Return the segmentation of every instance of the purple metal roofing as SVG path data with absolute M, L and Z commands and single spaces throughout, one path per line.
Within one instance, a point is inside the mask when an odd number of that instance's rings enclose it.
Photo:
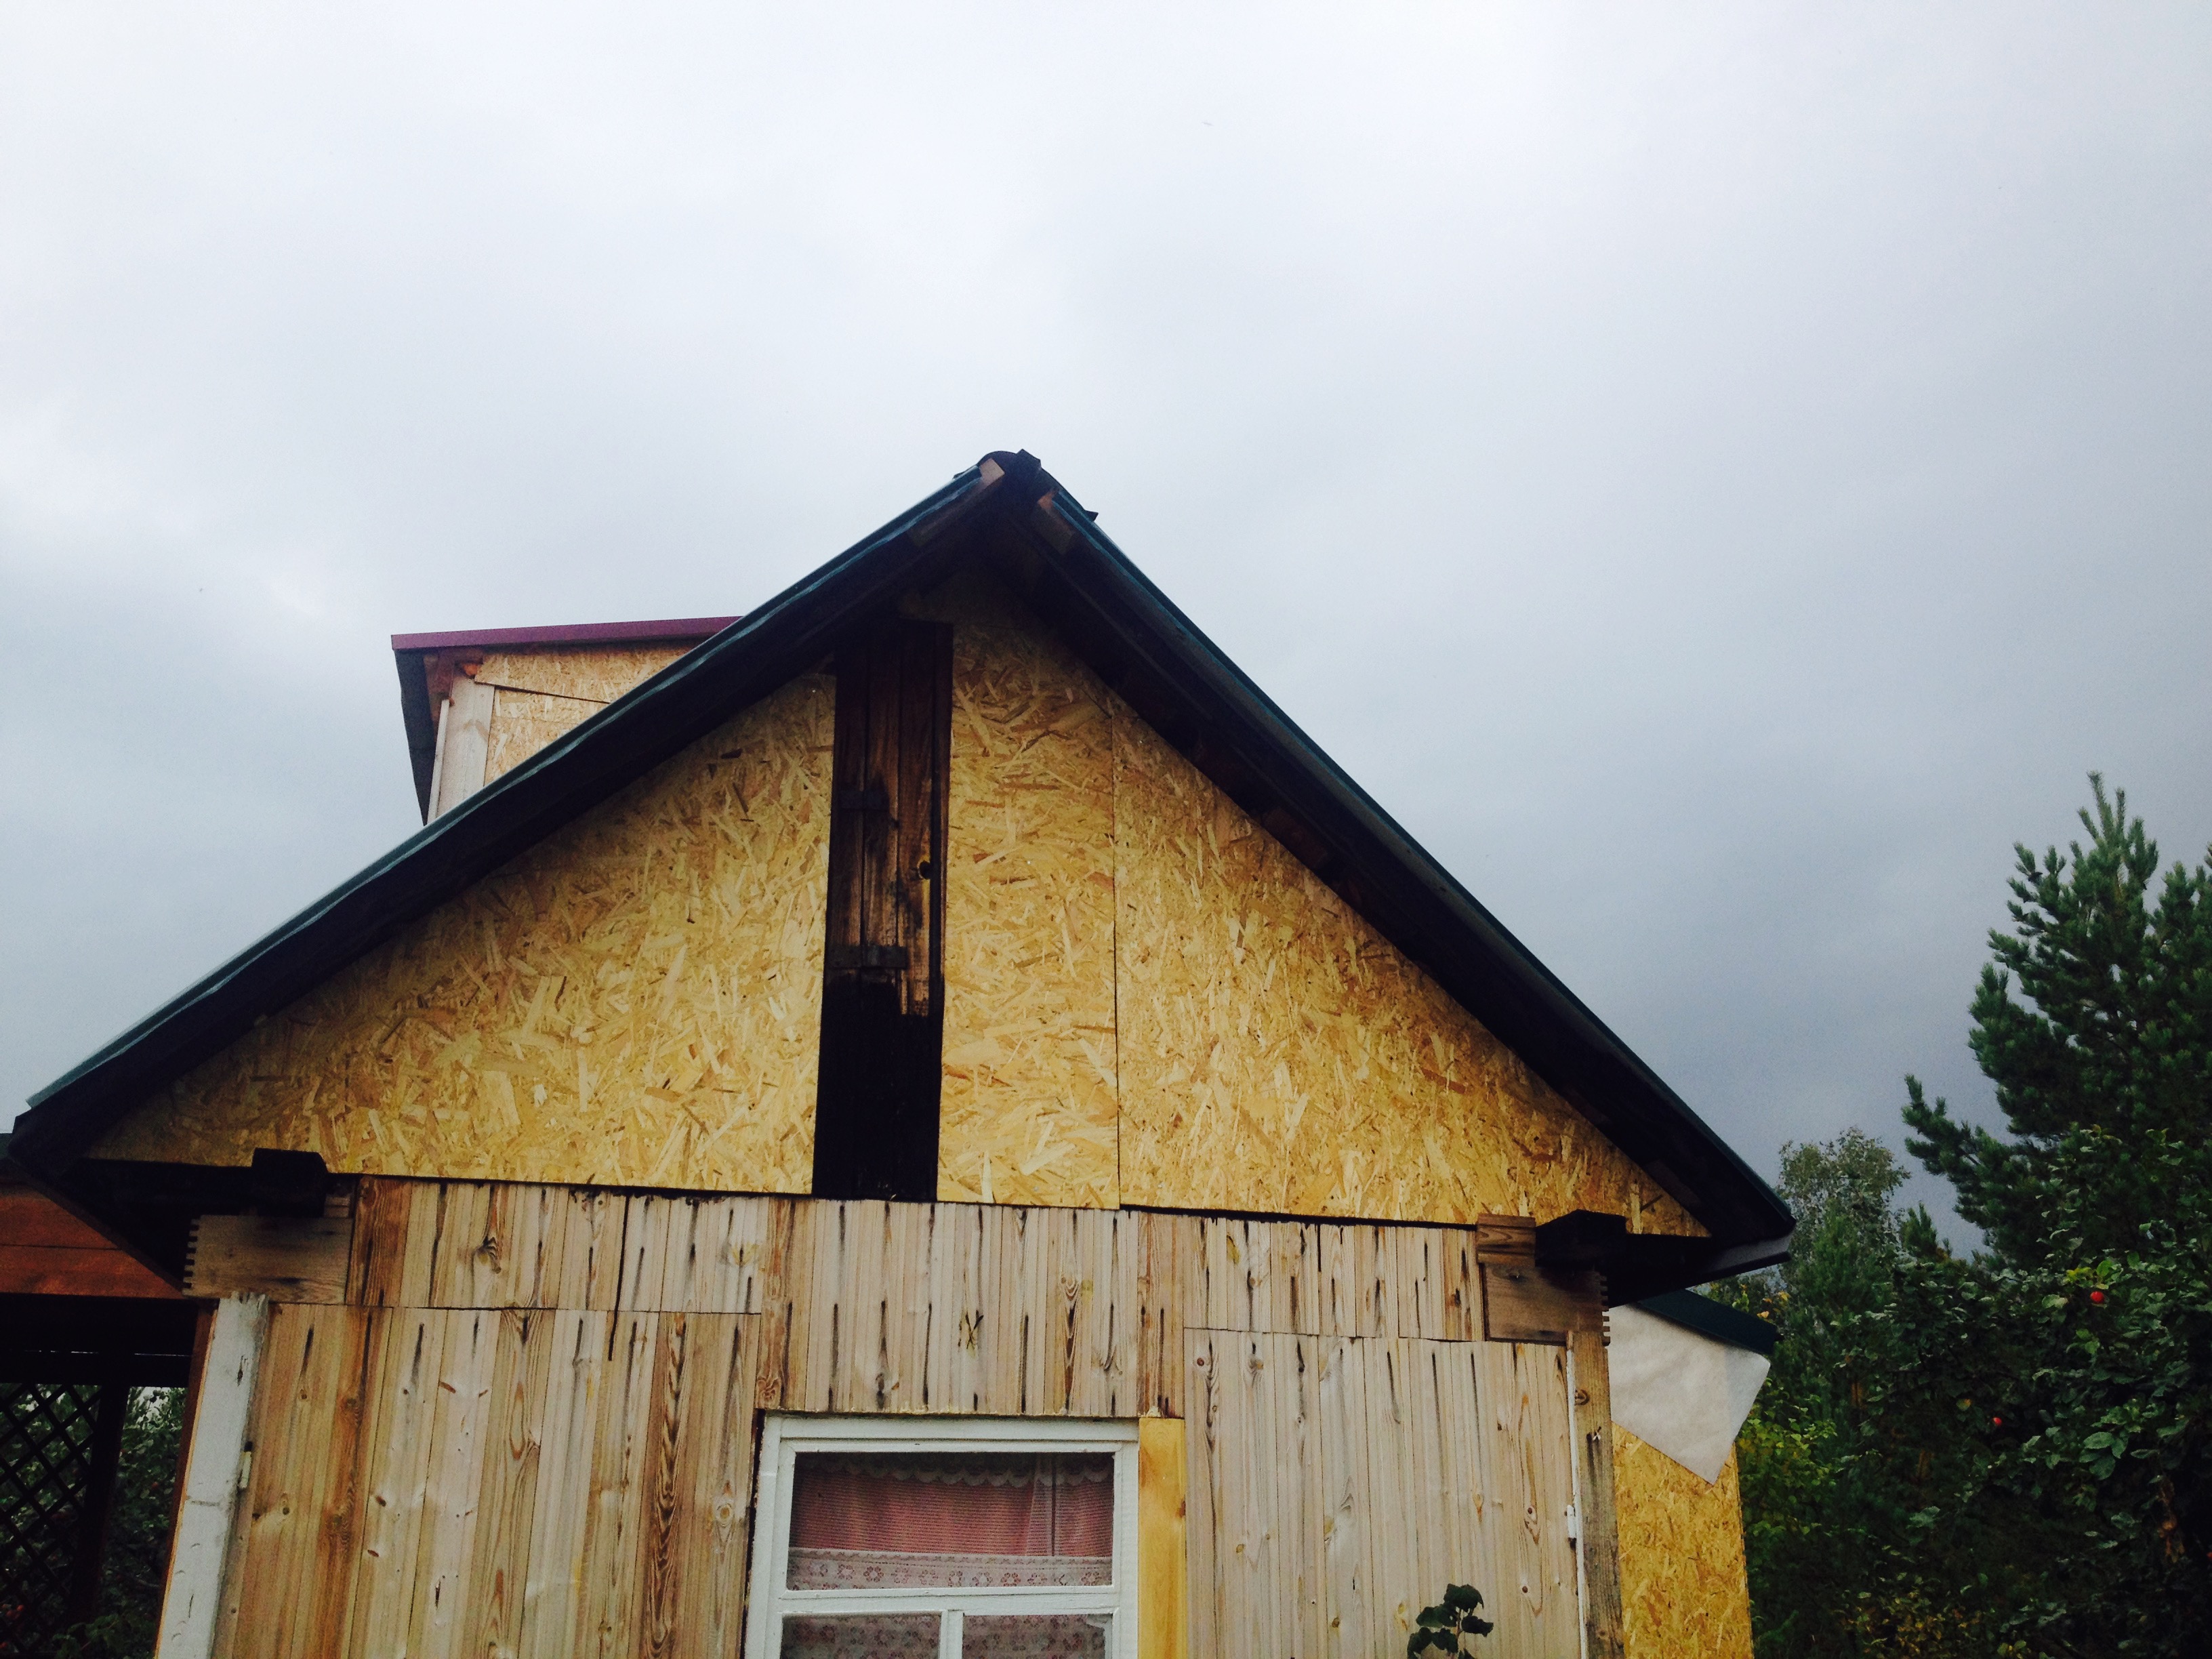
M 732 616 L 400 634 L 390 637 L 393 651 L 420 651 L 452 649 L 631 643 L 708 638 L 740 618 Z

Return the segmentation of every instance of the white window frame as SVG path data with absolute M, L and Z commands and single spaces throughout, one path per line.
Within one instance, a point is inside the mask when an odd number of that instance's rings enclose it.
M 1076 1419 L 811 1416 L 771 1413 L 765 1416 L 758 1467 L 746 1659 L 777 1659 L 785 1616 L 927 1613 L 940 1614 L 939 1659 L 959 1659 L 963 1622 L 966 1615 L 1070 1613 L 1110 1616 L 1109 1654 L 1115 1659 L 1137 1659 L 1137 1423 Z M 797 1457 L 802 1453 L 849 1451 L 858 1444 L 880 1453 L 1109 1454 L 1114 1459 L 1113 1564 L 1110 1583 L 1093 1586 L 799 1590 L 787 1587 L 791 1497 Z

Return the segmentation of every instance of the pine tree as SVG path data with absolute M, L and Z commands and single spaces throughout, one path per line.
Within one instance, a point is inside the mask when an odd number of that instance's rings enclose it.
M 2106 1160 L 2116 1185 L 2102 1207 L 2110 1227 L 2089 1243 L 2106 1249 L 2130 1248 L 2143 1218 L 2172 1214 L 2185 1195 L 2172 1183 L 2202 1182 L 2212 1170 L 2203 1153 L 2212 1133 L 2212 865 L 2169 869 L 2154 908 L 2149 899 L 2160 858 L 2141 819 L 2129 819 L 2124 791 L 2108 798 L 2101 777 L 2092 775 L 2094 807 L 2080 813 L 2090 841 L 2037 856 L 2017 845 L 2009 933 L 1996 930 L 1972 1007 L 1972 1048 L 2013 1133 L 2008 1140 L 1951 1117 L 1942 1099 L 1929 1103 L 1917 1079 L 1907 1079 L 1909 1150 L 1955 1187 L 1959 1214 L 1983 1229 L 1996 1256 L 2022 1267 L 2044 1259 L 2060 1193 L 2074 1185 L 2085 1133 L 2148 1152 L 2162 1144 L 2196 1149 L 2199 1157 Z

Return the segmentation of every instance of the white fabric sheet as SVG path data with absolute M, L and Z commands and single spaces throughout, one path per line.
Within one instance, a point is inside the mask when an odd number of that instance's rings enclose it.
M 1613 1420 L 1709 1483 L 1717 1480 L 1737 1434 L 1770 1368 L 1767 1357 L 1710 1338 L 1631 1306 L 1610 1310 L 1608 1364 Z

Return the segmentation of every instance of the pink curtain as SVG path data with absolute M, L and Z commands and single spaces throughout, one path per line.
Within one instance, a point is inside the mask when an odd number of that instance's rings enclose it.
M 1103 1584 L 1111 1581 L 1113 1494 L 1111 1456 L 968 1454 L 859 1455 L 805 1454 L 798 1461 L 792 1510 L 790 1585 L 804 1589 Z

